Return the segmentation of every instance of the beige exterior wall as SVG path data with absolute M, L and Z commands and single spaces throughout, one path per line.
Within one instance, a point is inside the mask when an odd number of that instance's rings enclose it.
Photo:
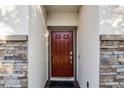
M 120 5 L 106 5 L 104 6 L 100 6 L 99 9 L 99 15 L 100 13 L 99 17 L 100 16 L 99 20 L 100 30 L 100 34 L 103 34 L 116 35 L 124 34 L 124 15 L 123 17 L 124 13 L 123 9 L 124 11 L 124 6 Z
M 40 6 L 29 6 L 29 18 L 30 16 L 29 23 L 29 45 L 28 43 L 29 47 L 28 51 L 29 65 L 29 72 L 28 76 L 29 80 L 29 87 L 32 88 L 37 88 L 44 87 L 45 84 L 47 79 L 46 74 L 46 69 L 47 71 L 46 66 L 46 46 L 45 29 L 45 25 L 42 12 Z
M 87 82 L 89 82 L 89 87 L 99 87 L 99 50 L 100 52 L 99 47 L 99 7 L 97 6 L 84 6 L 80 8 L 79 17 L 79 21 L 78 38 L 78 54 L 80 57 L 78 60 L 78 81 L 80 85 L 80 87 L 85 87 L 83 88 L 87 87 Z
M 28 7 L 30 6 L 24 5 L 20 5 L 22 6 L 16 5 L 18 6 L 14 5 L 11 5 L 13 6 L 1 6 L 0 9 L 0 35 L 28 35 Z
M 78 24 L 78 13 L 72 12 L 51 12 L 53 13 L 48 13 L 47 18 L 47 26 L 77 26 Z

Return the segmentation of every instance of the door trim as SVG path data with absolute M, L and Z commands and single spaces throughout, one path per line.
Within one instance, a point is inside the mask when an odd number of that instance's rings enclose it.
M 47 28 L 49 31 L 49 35 L 48 39 L 49 37 L 48 43 L 49 41 L 48 48 L 48 80 L 52 80 L 54 78 L 52 77 L 51 76 L 51 32 L 53 32 L 58 31 L 56 32 L 61 31 L 72 31 L 73 33 L 73 77 L 71 77 L 75 79 L 73 80 L 77 80 L 77 26 L 48 26 Z M 63 78 L 59 79 L 62 80 L 62 79 Z M 64 81 L 64 78 L 63 79 Z M 69 81 L 69 78 L 68 79 Z

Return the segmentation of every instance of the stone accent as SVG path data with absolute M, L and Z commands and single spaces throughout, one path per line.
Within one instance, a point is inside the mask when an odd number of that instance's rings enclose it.
M 21 37 L 20 39 L 15 41 L 11 40 L 0 40 L 0 87 L 3 88 L 27 88 L 28 86 L 28 66 L 27 53 L 28 51 L 27 42 L 26 40 L 22 40 L 21 42 Z
M 105 88 L 124 88 L 124 35 L 101 35 L 100 38 L 101 39 L 100 46 L 100 87 Z

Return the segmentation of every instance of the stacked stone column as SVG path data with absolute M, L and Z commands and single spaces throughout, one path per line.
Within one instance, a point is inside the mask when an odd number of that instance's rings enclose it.
M 107 88 L 124 88 L 124 35 L 102 35 L 100 38 L 101 41 L 100 46 L 100 87 Z
M 27 78 L 28 72 L 28 67 L 27 52 L 28 48 L 27 50 L 27 41 L 14 41 L 0 40 L 0 87 L 3 88 L 23 88 L 28 87 L 28 76 Z

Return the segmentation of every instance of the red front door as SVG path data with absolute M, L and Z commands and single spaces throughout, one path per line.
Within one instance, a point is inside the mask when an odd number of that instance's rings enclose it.
M 51 33 L 51 58 L 52 64 L 51 62 L 52 68 L 52 77 L 72 77 L 73 75 L 73 33 L 71 31 L 67 32 L 62 32 L 58 31 L 58 32 L 55 31 Z

